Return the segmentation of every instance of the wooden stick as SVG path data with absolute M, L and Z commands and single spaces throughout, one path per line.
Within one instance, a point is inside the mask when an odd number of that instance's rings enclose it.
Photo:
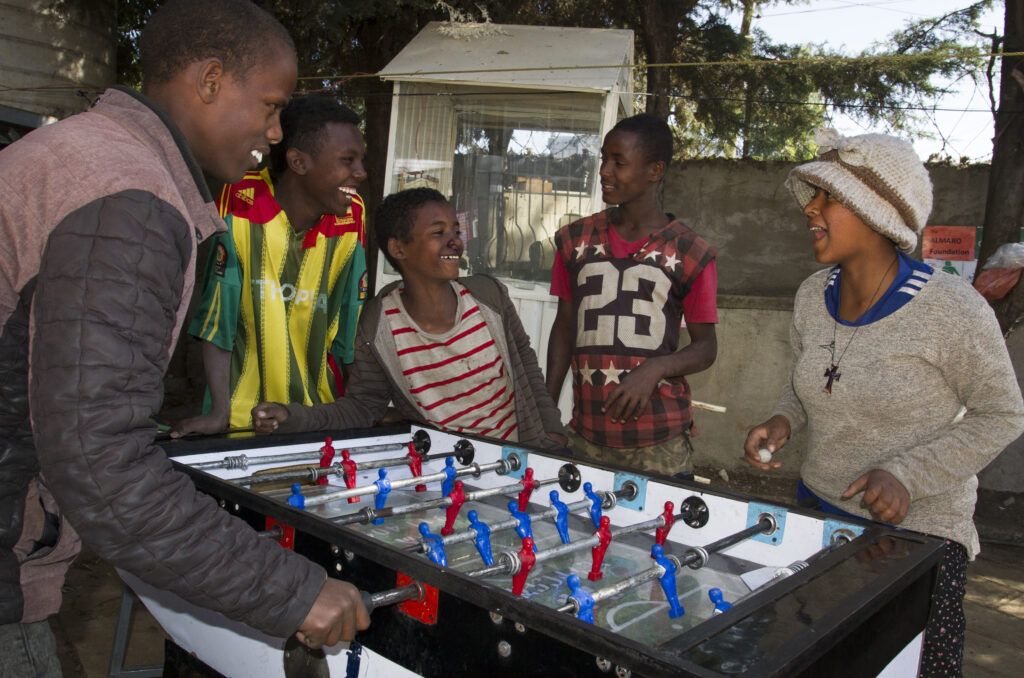
M 691 400 L 692 407 L 712 412 L 721 413 L 727 412 L 727 408 L 724 406 L 707 403 L 695 400 Z

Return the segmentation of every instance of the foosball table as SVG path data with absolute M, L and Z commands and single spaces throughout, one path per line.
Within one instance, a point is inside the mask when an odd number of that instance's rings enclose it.
M 916 674 L 942 543 L 936 538 L 775 504 L 683 481 L 594 464 L 563 455 L 415 426 L 344 432 L 170 442 L 164 446 L 170 458 L 204 491 L 267 538 L 324 566 L 329 574 L 357 584 L 372 612 L 372 625 L 346 649 L 335 648 L 313 662 L 320 676 L 733 676 L 904 676 Z M 125 577 L 177 645 L 225 676 L 296 676 L 291 654 L 305 651 Z

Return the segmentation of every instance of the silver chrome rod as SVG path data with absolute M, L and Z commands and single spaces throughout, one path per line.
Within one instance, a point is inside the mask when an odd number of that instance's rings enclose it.
M 366 592 L 362 592 L 362 600 L 369 613 L 371 613 L 378 608 L 395 604 L 410 600 L 417 600 L 422 598 L 424 594 L 424 590 L 421 584 L 416 581 L 406 586 L 370 594 Z
M 702 567 L 706 564 L 707 555 L 723 550 L 757 534 L 769 534 L 775 530 L 775 523 L 773 518 L 764 516 L 755 525 L 723 538 L 705 546 L 688 549 L 680 559 L 682 564 L 695 569 Z
M 370 507 L 365 507 L 355 513 L 329 519 L 336 524 L 343 525 L 365 523 L 375 518 L 384 518 L 452 505 L 451 497 L 442 497 L 406 505 L 385 508 L 378 511 Z M 475 501 L 483 498 L 501 494 L 512 494 L 522 490 L 522 483 L 483 490 L 476 490 L 465 493 L 465 502 Z M 541 486 L 559 482 L 557 478 L 545 480 L 535 481 Z M 414 550 L 421 550 L 422 542 Z
M 326 493 L 306 498 L 305 507 L 315 506 L 352 497 L 374 495 L 379 494 L 379 488 L 375 483 L 366 486 Z M 474 464 L 456 470 L 455 476 L 456 478 L 468 475 L 477 475 L 494 470 L 501 476 L 508 472 L 512 465 L 505 459 L 484 465 Z M 442 471 L 433 474 L 390 481 L 392 490 L 447 479 L 447 474 Z
M 344 472 L 339 466 L 334 465 L 324 468 L 311 467 L 305 470 L 291 471 L 259 475 L 253 475 L 237 478 L 229 479 L 228 482 L 235 484 L 249 486 L 292 480 L 297 481 L 307 480 L 312 483 L 324 476 L 333 475 L 340 475 Z
M 566 544 L 562 544 L 536 552 L 535 563 L 544 562 L 566 554 L 571 553 L 595 546 L 601 542 L 599 537 L 596 533 L 588 537 Z M 629 534 L 653 527 L 660 527 L 664 525 L 664 516 L 659 516 L 650 520 L 635 524 L 611 529 L 612 541 Z M 493 567 L 502 567 L 496 574 L 511 574 L 514 567 L 510 562 L 485 568 L 489 570 Z M 466 573 L 472 576 L 489 576 L 487 575 L 478 575 L 476 571 Z
M 614 596 L 622 592 L 643 584 L 649 581 L 659 578 L 665 574 L 665 568 L 660 565 L 656 564 L 651 568 L 622 580 L 613 585 L 599 589 L 590 593 L 595 603 Z M 558 608 L 558 611 L 576 613 L 578 609 L 576 602 L 570 599 L 566 604 Z M 675 562 L 677 569 L 681 567 L 679 560 L 674 555 L 667 556 Z
M 330 466 L 322 468 L 310 467 L 309 469 L 288 471 L 274 474 L 251 475 L 239 478 L 230 479 L 229 482 L 241 485 L 253 485 L 292 480 L 308 480 L 312 483 L 325 476 L 336 475 L 341 476 L 345 472 L 341 462 L 336 462 Z M 409 465 L 410 457 L 399 457 L 363 462 L 356 462 L 356 471 Z M 441 459 L 457 454 L 453 451 L 446 453 L 439 453 L 427 455 L 421 458 L 422 462 L 432 461 L 436 459 Z
M 196 469 L 247 469 L 249 465 L 259 466 L 283 462 L 310 460 L 319 460 L 322 455 L 319 449 L 313 451 L 299 452 L 265 456 L 249 457 L 244 454 L 224 457 L 220 460 L 198 462 L 189 466 Z M 337 449 L 346 449 L 353 453 L 366 453 L 407 449 L 409 442 L 353 447 L 340 447 Z

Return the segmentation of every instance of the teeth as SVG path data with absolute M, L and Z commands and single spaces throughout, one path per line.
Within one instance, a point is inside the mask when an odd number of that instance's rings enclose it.
M 824 232 L 825 229 L 821 227 L 811 227 L 809 230 L 812 232 Z
M 256 161 L 258 163 L 262 162 L 263 157 L 263 153 L 257 150 L 250 151 L 252 156 Z
M 357 193 L 355 189 L 350 187 L 344 186 L 340 186 L 339 191 L 350 195 L 354 195 Z
M 461 255 L 443 255 L 441 258 L 444 260 L 459 260 L 461 257 Z

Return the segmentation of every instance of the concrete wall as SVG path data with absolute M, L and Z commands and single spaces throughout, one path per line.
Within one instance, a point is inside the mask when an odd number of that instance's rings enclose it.
M 805 219 L 784 184 L 793 163 L 704 160 L 688 162 L 670 169 L 666 179 L 664 203 L 667 210 L 680 217 L 719 249 L 719 294 L 792 297 L 801 281 L 820 267 L 813 259 Z M 987 188 L 988 166 L 966 168 L 932 167 L 931 172 L 935 188 L 935 204 L 929 224 L 981 226 Z
M 783 183 L 793 164 L 710 160 L 689 162 L 670 169 L 666 180 L 665 207 L 697 230 L 719 249 L 718 269 L 720 302 L 719 351 L 717 363 L 708 371 L 690 378 L 695 399 L 729 407 L 726 415 L 698 411 L 695 415 L 700 436 L 695 442 L 697 462 L 727 469 L 742 468 L 742 444 L 748 429 L 767 418 L 784 380 L 788 378 L 791 361 L 788 334 L 792 316 L 792 297 L 801 281 L 820 267 L 812 258 L 805 220 Z M 988 175 L 987 165 L 967 168 L 930 167 L 934 187 L 935 203 L 929 223 L 937 225 L 981 225 L 983 218 Z M 980 476 L 983 488 L 1024 492 L 1024 438 L 1013 444 Z M 803 436 L 798 436 L 786 447 L 781 474 L 796 476 L 804 454 Z M 1011 334 L 1009 346 L 1018 376 L 1024 376 L 1024 331 Z

